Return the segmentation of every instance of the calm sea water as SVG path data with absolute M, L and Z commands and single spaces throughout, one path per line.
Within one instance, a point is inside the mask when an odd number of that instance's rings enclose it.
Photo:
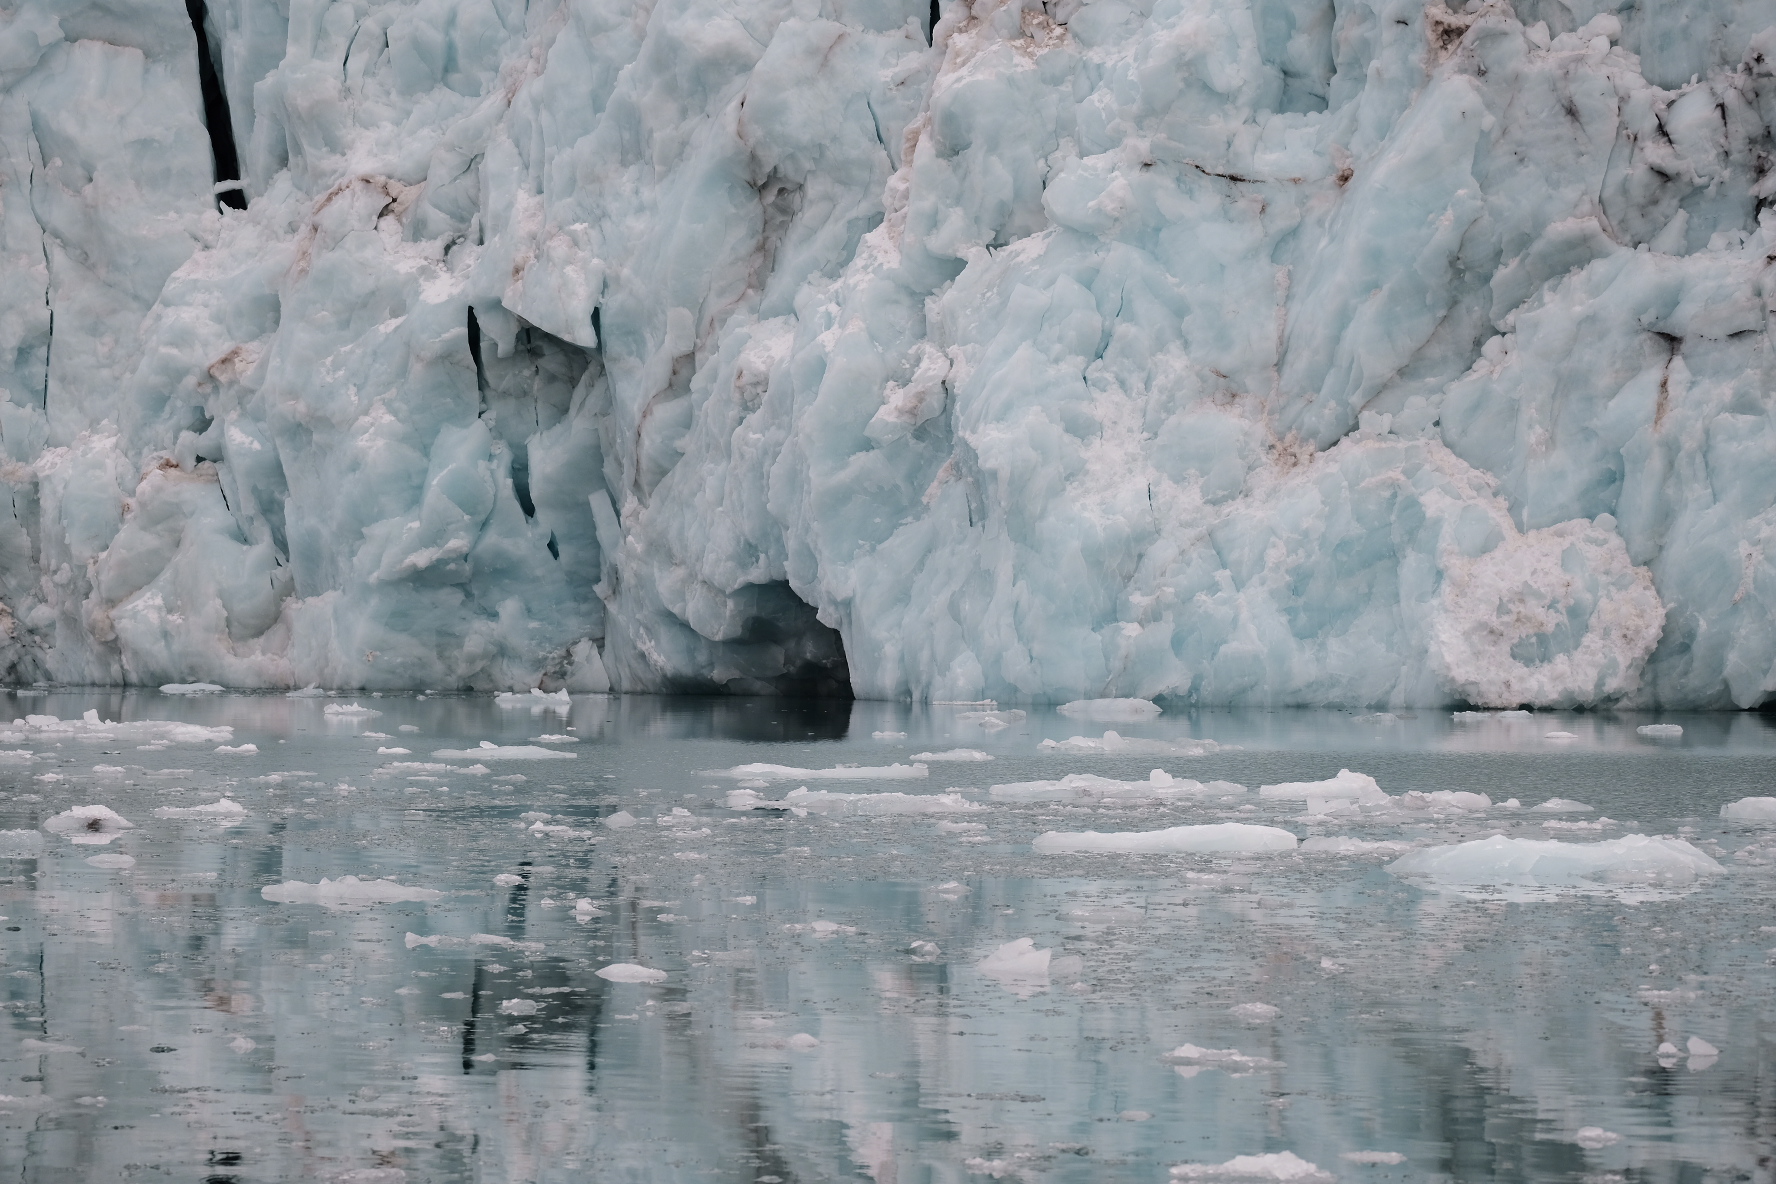
M 1776 728 L 1755 714 L 1674 717 L 1681 740 L 1640 736 L 1646 717 L 1556 714 L 1460 721 L 1441 711 L 1382 721 L 1333 712 L 1204 713 L 1125 725 L 1080 723 L 1044 708 L 995 731 L 962 717 L 976 707 L 583 697 L 565 711 L 501 708 L 485 696 L 359 698 L 379 715 L 327 713 L 351 699 L 62 692 L 5 695 L 0 714 L 230 726 L 231 736 L 25 725 L 0 742 L 0 829 L 41 834 L 0 836 L 0 1177 L 25 1181 L 453 1181 L 1167 1181 L 1170 1168 L 1287 1152 L 1342 1180 L 1711 1181 L 1776 1179 L 1775 832 L 1722 824 L 1723 802 L 1776 792 Z M 1426 887 L 1388 872 L 1394 855 L 1035 855 L 1030 841 L 1043 830 L 1134 830 L 1227 820 L 1425 846 L 1503 834 L 1588 843 L 1632 833 L 1684 836 L 1726 870 L 1670 891 L 1566 890 L 1538 900 Z M 1408 821 L 1303 821 L 1303 803 L 1221 793 L 1163 804 L 997 803 L 988 787 L 1086 772 L 1138 780 L 1153 770 L 1256 786 L 1364 771 L 1390 793 L 1465 789 L 1525 809 L 1430 810 Z M 923 780 L 776 780 L 758 791 L 961 792 L 979 811 L 884 816 L 728 809 L 734 765 L 877 766 L 961 746 L 994 759 L 932 762 Z M 345 907 L 267 899 L 264 888 L 351 875 L 436 893 L 430 899 Z M 1110 727 L 1129 737 L 1220 742 L 1201 756 L 1067 754 L 1038 745 Z M 1023 937 L 1052 953 L 1048 975 L 993 976 L 980 960 Z M 62 810 L 97 803 L 135 825 L 113 835 L 41 830 Z M 434 757 L 486 741 L 571 753 L 549 760 Z M 664 972 L 658 983 L 599 977 L 613 963 Z M 1528 811 L 1550 796 L 1588 803 L 1589 814 Z M 229 795 L 244 815 L 179 815 Z M 1168 1057 L 1186 1044 L 1239 1057 Z

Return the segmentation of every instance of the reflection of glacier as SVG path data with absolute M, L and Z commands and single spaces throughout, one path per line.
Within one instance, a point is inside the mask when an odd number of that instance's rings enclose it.
M 0 437 L 11 512 L 0 516 L 0 659 L 11 676 L 82 682 L 474 686 L 831 691 L 937 699 L 1166 696 L 1206 703 L 1760 703 L 1776 689 L 1765 228 L 1776 10 L 1760 0 L 1518 2 L 1101 0 L 369 1 L 192 0 L 202 37 L 174 4 L 22 0 L 0 31 Z

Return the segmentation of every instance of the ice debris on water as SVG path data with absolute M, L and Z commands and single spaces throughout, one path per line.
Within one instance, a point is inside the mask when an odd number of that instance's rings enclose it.
M 963 712 L 956 717 L 959 723 L 976 726 L 985 731 L 993 732 L 1005 729 L 1023 721 L 1026 717 L 1026 712 L 1018 708 L 1002 711 L 990 710 Z
M 1261 786 L 1258 792 L 1262 798 L 1305 801 L 1310 813 L 1326 813 L 1329 806 L 1339 803 L 1351 803 L 1359 806 L 1390 805 L 1392 800 L 1371 776 L 1342 768 L 1336 777 L 1319 781 L 1272 784 Z
M 1533 811 L 1548 812 L 1594 812 L 1594 808 L 1586 804 L 1568 799 L 1555 797 L 1529 808 Z
M 803 1052 L 812 1051 L 820 1046 L 820 1040 L 807 1032 L 795 1034 L 787 1038 L 784 1043 L 787 1048 L 794 1051 Z
M 1114 730 L 1106 730 L 1100 738 L 1074 736 L 1062 741 L 1044 739 L 1038 744 L 1039 751 L 1073 755 L 1178 756 L 1185 757 L 1208 755 L 1222 750 L 1223 746 L 1212 740 L 1186 740 L 1174 741 L 1124 737 Z
M 212 744 L 229 742 L 233 736 L 233 728 L 229 726 L 209 727 L 173 721 L 142 720 L 122 723 L 102 720 L 97 710 L 87 710 L 79 720 L 64 720 L 52 715 L 31 715 L 13 720 L 10 726 L 0 731 L 0 743 L 17 743 L 26 741 L 47 742 L 66 740 L 135 742 L 151 744 L 170 744 L 174 743 Z
M 1055 709 L 1062 714 L 1078 719 L 1096 722 L 1133 722 L 1149 720 L 1161 715 L 1161 708 L 1149 700 L 1134 698 L 1106 698 L 1069 701 Z
M 510 887 L 524 883 L 524 877 L 511 873 L 500 873 L 493 876 L 493 883 L 500 887 Z
M 408 949 L 424 946 L 436 948 L 469 948 L 485 946 L 517 950 L 533 954 L 541 953 L 545 948 L 544 943 L 520 941 L 500 935 L 478 933 L 463 937 L 444 935 L 422 935 L 406 932 L 403 942 Z
M 1776 825 L 1776 797 L 1764 796 L 1753 796 L 1739 799 L 1721 806 L 1719 814 L 1722 818 L 1732 822 Z
M 1182 1164 L 1171 1166 L 1169 1174 L 1173 1180 L 1196 1179 L 1215 1181 L 1273 1181 L 1282 1184 L 1334 1184 L 1336 1176 L 1319 1168 L 1316 1164 L 1285 1151 L 1281 1152 L 1238 1156 L 1219 1164 Z
M 443 749 L 434 751 L 431 755 L 442 760 L 480 760 L 484 759 L 521 760 L 577 759 L 577 754 L 535 745 L 499 745 L 490 741 L 480 741 L 478 748 L 461 750 Z
M 593 972 L 599 977 L 613 982 L 624 983 L 649 984 L 663 982 L 668 976 L 665 971 L 630 963 L 613 963 Z
M 907 738 L 907 733 L 898 731 L 873 731 L 872 738 L 879 741 L 896 740 L 902 740 Z
M 1670 724 L 1651 724 L 1638 726 L 1635 730 L 1637 734 L 1650 739 L 1672 739 L 1681 738 L 1685 729 L 1680 725 Z
M 91 856 L 86 858 L 85 863 L 98 868 L 116 870 L 128 869 L 134 866 L 136 862 L 135 858 L 126 854 L 114 853 Z
M 227 689 L 215 683 L 201 682 L 191 683 L 170 683 L 161 685 L 159 689 L 162 693 L 177 695 L 189 695 L 210 694 L 223 692 Z
M 1572 1141 L 1582 1148 L 1589 1150 L 1598 1150 L 1622 1141 L 1622 1135 L 1597 1126 L 1580 1127 Z
M 1281 1016 L 1281 1009 L 1271 1004 L 1254 1001 L 1233 1005 L 1228 1010 L 1235 1018 L 1247 1023 L 1261 1023 L 1273 1021 Z
M 983 751 L 972 749 L 959 748 L 937 752 L 914 753 L 910 759 L 916 762 L 982 762 L 994 760 L 993 756 Z
M 1208 1049 L 1186 1042 L 1160 1058 L 1172 1064 L 1181 1076 L 1192 1077 L 1206 1069 L 1220 1069 L 1232 1075 L 1243 1075 L 1260 1070 L 1284 1067 L 1282 1062 L 1259 1056 L 1250 1056 L 1233 1049 Z
M 1436 846 L 1414 851 L 1388 865 L 1389 872 L 1407 879 L 1457 888 L 1516 888 L 1523 899 L 1565 892 L 1620 892 L 1633 889 L 1686 888 L 1725 869 L 1711 857 L 1684 840 L 1635 834 L 1597 843 L 1576 843 L 1495 836 L 1454 845 Z
M 1413 849 L 1417 844 L 1409 841 L 1395 840 L 1367 840 L 1349 836 L 1314 836 L 1303 840 L 1300 849 L 1303 854 L 1342 856 L 1400 854 Z
M 749 763 L 722 770 L 711 770 L 708 775 L 763 781 L 782 780 L 898 780 L 926 778 L 929 774 L 928 767 L 920 763 L 905 765 L 898 763 L 883 767 L 840 766 L 822 769 L 810 769 L 766 763 Z
M 1045 832 L 1033 841 L 1033 850 L 1045 854 L 1074 853 L 1243 853 L 1256 854 L 1295 851 L 1299 841 L 1293 833 L 1278 827 L 1239 823 L 1181 825 L 1154 831 L 1103 833 L 1093 831 L 1077 832 Z
M 124 830 L 133 829 L 135 825 L 106 806 L 94 804 L 72 808 L 54 815 L 43 823 L 43 829 L 66 837 L 76 844 L 107 845 Z
M 989 795 L 996 800 L 1016 802 L 1064 802 L 1083 803 L 1112 801 L 1129 802 L 1167 801 L 1188 798 L 1237 796 L 1247 792 L 1244 786 L 1224 781 L 1201 782 L 1174 776 L 1161 769 L 1153 769 L 1145 780 L 1122 781 L 1093 774 L 1071 774 L 1055 780 L 1000 784 L 990 787 Z
M 1359 1150 L 1341 1153 L 1340 1158 L 1348 1162 L 1367 1165 L 1397 1165 L 1405 1162 L 1407 1158 L 1403 1153 L 1372 1150 Z
M 245 743 L 237 746 L 222 745 L 217 747 L 214 751 L 219 754 L 231 754 L 246 755 L 257 754 L 259 750 L 255 744 Z
M 726 794 L 725 807 L 735 811 L 766 810 L 787 810 L 796 814 L 871 815 L 951 814 L 981 811 L 984 806 L 967 800 L 958 790 L 935 794 L 910 794 L 894 792 L 870 793 L 846 793 L 822 790 L 810 790 L 804 785 L 776 800 L 766 799 L 758 790 L 736 789 Z
M 1034 939 L 1026 937 L 1002 944 L 976 963 L 977 969 L 985 976 L 1014 994 L 1024 997 L 1049 989 L 1052 949 L 1037 949 Z
M 525 708 L 539 712 L 547 710 L 565 714 L 571 710 L 572 704 L 570 694 L 564 689 L 551 693 L 534 688 L 525 693 L 501 692 L 495 695 L 495 704 L 502 708 Z
M 212 803 L 186 807 L 165 806 L 156 808 L 153 813 L 157 818 L 172 818 L 199 819 L 228 822 L 242 820 L 248 813 L 242 804 L 232 798 L 224 797 Z
M 383 714 L 378 710 L 366 707 L 355 701 L 348 704 L 328 704 L 323 707 L 323 716 L 339 718 L 353 718 L 366 719 L 379 716 Z
M 444 894 L 439 890 L 401 885 L 390 878 L 366 880 L 348 874 L 335 881 L 322 877 L 316 884 L 292 880 L 262 888 L 261 897 L 274 903 L 297 904 L 315 904 L 331 909 L 339 909 L 404 902 L 423 902 L 439 900 Z

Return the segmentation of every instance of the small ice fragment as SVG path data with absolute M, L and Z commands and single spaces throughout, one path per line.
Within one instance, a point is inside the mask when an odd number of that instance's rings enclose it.
M 378 747 L 377 752 L 378 755 L 410 755 L 412 750 L 402 747 Z
M 549 743 L 558 744 L 579 743 L 579 738 L 564 734 L 552 734 L 546 733 L 530 738 L 533 743 Z
M 1326 813 L 1338 805 L 1352 804 L 1359 806 L 1386 806 L 1393 801 L 1371 776 L 1342 768 L 1336 777 L 1320 781 L 1289 783 L 1260 786 L 1259 793 L 1262 798 L 1305 801 L 1310 814 Z
M 108 853 L 89 857 L 84 861 L 89 865 L 104 869 L 126 869 L 134 866 L 136 862 L 135 858 L 126 854 L 116 853 Z
M 229 1046 L 236 1054 L 243 1054 L 257 1047 L 255 1041 L 243 1035 L 237 1035 L 229 1042 Z
M 1403 1153 L 1368 1150 L 1341 1153 L 1340 1158 L 1353 1163 L 1377 1165 L 1397 1165 L 1403 1163 L 1407 1158 Z
M 1021 722 L 1027 717 L 1023 710 L 1012 709 L 1004 711 L 989 710 L 964 712 L 957 715 L 957 722 L 965 724 L 971 724 L 989 732 L 999 731 Z
M 574 913 L 577 918 L 588 918 L 606 915 L 603 911 L 598 909 L 590 898 L 580 898 L 575 902 Z
M 984 762 L 996 759 L 989 754 L 979 750 L 959 748 L 938 752 L 913 753 L 911 760 L 918 761 Z
M 1668 739 L 1682 737 L 1684 729 L 1680 725 L 1670 724 L 1651 724 L 1636 727 L 1636 731 L 1639 735 L 1653 739 Z
M 1724 869 L 1710 856 L 1683 840 L 1633 835 L 1597 843 L 1569 843 L 1556 840 L 1517 839 L 1498 835 L 1455 845 L 1432 847 L 1411 852 L 1388 866 L 1388 870 L 1398 876 L 1461 887 L 1517 887 L 1536 890 L 1599 891 L 1620 890 L 1626 886 L 1687 887 Z
M 508 999 L 499 1004 L 498 1011 L 502 1015 L 525 1016 L 532 1016 L 538 1014 L 542 1006 L 533 1000 L 523 999 Z
M 224 797 L 213 803 L 186 807 L 160 807 L 154 810 L 155 817 L 168 818 L 194 818 L 226 821 L 243 819 L 247 812 L 244 806 L 232 799 Z
M 76 844 L 89 845 L 107 844 L 125 829 L 134 829 L 134 824 L 103 805 L 94 804 L 72 808 L 57 814 L 44 822 L 43 829 L 66 837 Z
M 365 707 L 355 701 L 348 704 L 327 704 L 323 709 L 324 716 L 354 718 L 368 718 L 380 716 L 381 712 L 374 709 Z
M 1161 714 L 1161 709 L 1150 700 L 1131 698 L 1110 698 L 1102 699 L 1078 700 L 1066 703 L 1056 708 L 1060 713 L 1078 719 L 1096 722 L 1132 722 L 1152 719 Z
M 1521 801 L 1514 797 L 1508 799 L 1502 804 L 1503 808 L 1510 809 L 1521 809 Z
M 250 743 L 246 743 L 236 746 L 221 745 L 216 748 L 214 752 L 225 754 L 232 754 L 249 755 L 258 753 L 257 745 Z
M 1149 1121 L 1152 1117 L 1152 1113 L 1142 1110 L 1131 1109 L 1120 1112 L 1118 1116 L 1120 1121 L 1129 1122 L 1142 1122 Z
M 656 983 L 664 981 L 667 977 L 666 972 L 631 963 L 616 963 L 604 967 L 594 972 L 599 977 L 613 982 L 624 983 Z
M 1398 854 L 1412 849 L 1413 843 L 1396 840 L 1365 840 L 1347 836 L 1314 836 L 1302 841 L 1300 850 L 1305 854 L 1338 855 L 1357 855 L 1391 853 Z
M 431 901 L 441 899 L 444 894 L 438 890 L 400 885 L 391 879 L 363 880 L 348 874 L 335 881 L 324 878 L 314 884 L 294 880 L 264 887 L 261 892 L 264 899 L 277 903 L 298 904 L 315 904 L 332 909 L 414 901 Z
M 1561 741 L 1567 740 L 1576 739 L 1576 734 L 1565 731 L 1551 731 L 1544 734 L 1546 739 Z
M 786 1047 L 796 1051 L 810 1051 L 820 1046 L 820 1041 L 812 1035 L 804 1032 L 795 1034 L 789 1037 L 785 1042 Z
M 1220 1164 L 1181 1164 L 1170 1167 L 1171 1179 L 1246 1180 L 1286 1182 L 1290 1184 L 1333 1184 L 1337 1176 L 1322 1170 L 1315 1164 L 1286 1152 L 1239 1156 Z
M 166 694 L 185 695 L 206 694 L 223 692 L 225 688 L 216 684 L 204 682 L 174 683 L 164 684 L 159 688 L 161 692 Z
M 305 687 L 287 692 L 285 698 L 319 698 L 327 696 L 327 692 L 314 683 Z
M 77 1053 L 82 1050 L 78 1047 L 52 1041 L 45 1041 L 27 1037 L 21 1041 L 21 1050 L 26 1053 L 40 1055 L 62 1053 Z
M 440 997 L 446 999 L 459 1000 L 467 998 L 467 993 L 462 991 L 454 991 L 450 992 L 441 993 Z
M 924 778 L 928 776 L 928 769 L 924 764 L 915 763 L 910 765 L 894 764 L 884 767 L 864 767 L 844 766 L 822 769 L 809 769 L 766 763 L 743 764 L 726 770 L 710 771 L 709 775 L 730 777 L 739 779 L 786 780 L 832 779 L 837 780 L 884 780 Z
M 403 724 L 397 726 L 397 731 L 405 733 L 417 733 L 421 730 L 418 726 L 409 724 Z
M 602 821 L 605 826 L 611 829 L 624 829 L 636 826 L 638 819 L 627 811 L 619 811 L 605 817 Z
M 940 947 L 934 942 L 919 940 L 911 942 L 907 950 L 914 956 L 915 960 L 924 961 L 935 960 L 941 953 Z
M 1033 841 L 1033 849 L 1039 853 L 1272 853 L 1295 850 L 1299 841 L 1292 832 L 1277 827 L 1238 823 L 1179 826 L 1155 831 L 1102 833 L 1093 831 L 1075 832 L 1045 832 Z
M 1275 1020 L 1281 1015 L 1281 1010 L 1275 1006 L 1260 1002 L 1248 1002 L 1235 1005 L 1229 1008 L 1229 1012 L 1236 1018 L 1248 1023 L 1260 1023 Z
M 1282 1062 L 1259 1056 L 1250 1056 L 1233 1049 L 1208 1049 L 1186 1042 L 1160 1058 L 1182 1069 L 1195 1070 L 1182 1075 L 1193 1076 L 1206 1069 L 1219 1069 L 1237 1075 L 1264 1069 L 1282 1067 Z
M 1708 1042 L 1696 1036 L 1690 1036 L 1686 1043 L 1686 1050 L 1691 1057 L 1705 1057 L 1709 1058 L 1718 1057 L 1720 1050 Z
M 494 884 L 501 887 L 510 887 L 523 883 L 523 877 L 512 873 L 499 873 L 493 879 Z
M 1573 800 L 1556 797 L 1547 800 L 1536 806 L 1529 808 L 1533 811 L 1544 812 L 1594 812 L 1594 808 L 1586 804 Z
M 876 740 L 898 740 L 907 738 L 907 733 L 903 732 L 889 731 L 873 731 L 872 738 Z
M 533 711 L 548 710 L 563 714 L 571 710 L 571 698 L 565 689 L 550 693 L 533 687 L 526 693 L 501 692 L 495 695 L 495 703 L 502 708 L 527 708 Z
M 1576 1133 L 1573 1141 L 1582 1148 L 1589 1150 L 1597 1150 L 1614 1144 L 1621 1141 L 1621 1135 L 1596 1126 L 1587 1126 L 1579 1129 Z
M 515 745 L 501 746 L 489 741 L 482 741 L 477 749 L 461 750 L 447 749 L 437 750 L 432 753 L 433 757 L 442 760 L 474 760 L 497 759 L 524 760 L 577 759 L 576 753 L 547 748 L 537 745 Z
M 1776 797 L 1761 796 L 1742 798 L 1722 806 L 1719 813 L 1722 818 L 1734 822 L 1760 824 L 1776 824 Z
M 496 1054 L 490 1053 L 484 1053 L 471 1058 L 475 1061 L 490 1062 L 497 1060 Z
M 976 964 L 981 973 L 1009 991 L 1023 998 L 1048 989 L 1052 950 L 1036 948 L 1033 938 L 1025 937 L 1001 945 Z

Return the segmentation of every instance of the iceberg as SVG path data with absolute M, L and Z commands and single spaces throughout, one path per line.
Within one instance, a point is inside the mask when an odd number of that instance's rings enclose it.
M 1776 380 L 1763 284 L 1776 237 L 1763 176 L 1776 32 L 1768 9 L 1731 0 L 1555 4 L 1288 6 L 892 0 L 534 4 L 526 10 L 374 0 L 320 10 L 263 0 L 192 7 L 117 0 L 100 17 L 21 0 L 0 55 L 0 344 L 0 679 L 92 685 L 774 692 L 1023 704 L 1118 700 L 1187 705 L 1757 707 L 1776 691 L 1776 428 L 1761 396 Z
M 1501 835 L 1454 845 L 1430 847 L 1412 852 L 1388 865 L 1389 871 L 1403 878 L 1458 890 L 1499 891 L 1521 900 L 1573 892 L 1630 894 L 1647 889 L 1688 889 L 1704 878 L 1725 870 L 1711 857 L 1682 839 L 1650 837 L 1637 834 L 1603 842 L 1585 843 L 1511 838 Z

